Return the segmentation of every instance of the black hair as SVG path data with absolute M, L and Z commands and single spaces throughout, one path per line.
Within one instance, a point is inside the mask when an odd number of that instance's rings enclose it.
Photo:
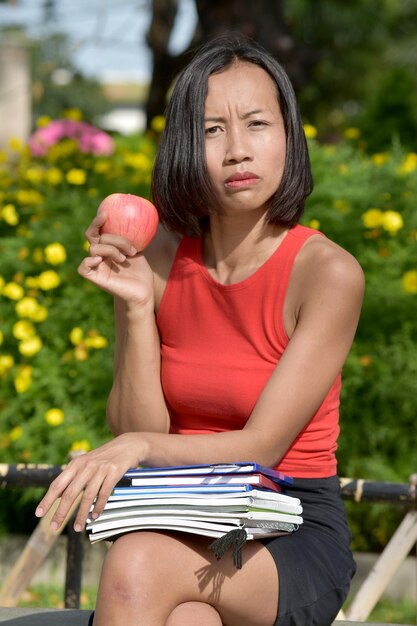
M 292 226 L 298 222 L 304 210 L 305 200 L 312 190 L 312 178 L 307 144 L 294 91 L 287 74 L 275 58 L 257 43 L 237 35 L 228 35 L 217 38 L 199 49 L 194 57 L 177 78 L 166 112 L 166 123 L 153 171 L 152 197 L 160 216 L 161 223 L 171 230 L 190 236 L 200 236 L 204 230 L 208 216 L 217 203 L 208 175 L 205 153 L 204 111 L 210 75 L 224 71 L 237 61 L 252 63 L 264 69 L 275 83 L 286 135 L 286 157 L 282 180 L 270 203 L 266 218 L 269 223 Z

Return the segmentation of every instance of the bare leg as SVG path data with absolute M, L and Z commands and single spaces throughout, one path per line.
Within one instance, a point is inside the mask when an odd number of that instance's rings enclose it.
M 275 564 L 268 550 L 257 542 L 250 541 L 244 546 L 242 570 L 238 570 L 234 567 L 231 556 L 227 552 L 219 562 L 208 548 L 210 540 L 180 533 L 174 534 L 141 531 L 123 536 L 114 543 L 106 556 L 99 588 L 94 626 L 166 626 L 169 619 L 174 620 L 172 626 L 180 623 L 176 616 L 190 609 L 189 603 L 199 603 L 199 610 L 209 611 L 212 606 L 215 610 L 207 620 L 194 622 L 215 626 L 225 623 L 229 626 L 272 626 L 276 618 L 278 602 L 278 576 Z M 214 621 L 217 612 L 221 621 Z
M 166 623 L 166 626 L 195 626 L 199 625 L 210 626 L 222 626 L 222 622 L 219 614 L 215 608 L 204 602 L 186 602 L 177 606 L 170 615 Z

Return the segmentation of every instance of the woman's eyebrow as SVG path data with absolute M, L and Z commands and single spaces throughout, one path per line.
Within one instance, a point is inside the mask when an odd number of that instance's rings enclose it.
M 264 110 L 260 109 L 256 109 L 248 112 L 240 116 L 238 116 L 242 119 L 246 119 L 254 115 L 261 114 L 259 113 L 264 113 Z M 206 122 L 225 122 L 225 118 L 222 116 L 208 116 L 204 118 Z

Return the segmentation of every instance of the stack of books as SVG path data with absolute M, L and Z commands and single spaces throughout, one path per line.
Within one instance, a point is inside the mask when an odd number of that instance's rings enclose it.
M 291 478 L 275 470 L 252 463 L 231 464 L 198 465 L 161 468 L 141 468 L 129 470 L 113 492 L 100 516 L 95 520 L 89 520 L 87 526 L 90 542 L 96 542 L 102 540 L 113 539 L 122 534 L 140 530 L 167 530 L 185 532 L 220 539 L 232 531 L 243 530 L 243 541 L 295 532 L 302 523 L 302 507 L 299 499 L 284 494 L 281 489 L 292 484 Z

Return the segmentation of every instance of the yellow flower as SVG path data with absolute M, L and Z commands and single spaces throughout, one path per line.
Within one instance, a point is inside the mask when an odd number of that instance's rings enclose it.
M 63 178 L 63 174 L 61 170 L 56 167 L 52 167 L 46 171 L 44 175 L 46 183 L 52 186 L 56 186 L 60 184 L 62 182 Z
M 373 163 L 377 166 L 381 166 L 385 164 L 388 160 L 389 158 L 389 153 L 385 152 L 381 152 L 383 153 L 376 153 L 371 156 L 371 159 Z
M 48 125 L 52 120 L 49 116 L 45 115 L 42 116 L 37 119 L 37 120 L 36 124 L 38 128 L 42 128 Z
M 15 441 L 19 439 L 23 434 L 23 428 L 20 426 L 16 426 L 10 431 L 9 435 L 9 439 L 12 441 Z
M 38 289 L 39 287 L 39 285 L 38 278 L 34 277 L 26 277 L 25 282 L 26 286 L 31 289 Z
M 57 408 L 53 408 L 46 411 L 46 412 L 44 416 L 45 421 L 51 426 L 55 427 L 58 426 L 64 422 L 64 413 L 61 409 Z
M 312 125 L 308 124 L 304 124 L 304 132 L 307 139 L 312 139 L 316 137 L 317 135 L 317 129 Z
M 61 281 L 59 276 L 54 270 L 48 270 L 41 273 L 38 277 L 38 283 L 39 287 L 43 290 L 48 290 L 53 289 L 60 285 Z
M 113 167 L 111 162 L 110 160 L 106 160 L 102 159 L 104 160 L 98 160 L 94 165 L 94 171 L 97 173 L 105 173 L 109 171 Z
M 12 356 L 10 355 L 0 355 L 0 375 L 2 375 L 7 374 L 10 369 L 14 366 L 14 360 Z
M 165 117 L 161 115 L 159 115 L 154 117 L 151 121 L 151 128 L 157 133 L 162 133 L 165 127 Z
M 69 337 L 72 344 L 76 346 L 82 342 L 83 340 L 83 332 L 81 328 L 79 327 L 74 327 L 71 331 Z
M 44 248 L 45 260 L 49 263 L 53 265 L 57 265 L 62 263 L 66 261 L 67 256 L 65 248 L 61 243 L 55 242 L 48 245 Z
M 371 229 L 380 227 L 383 223 L 383 212 L 379 209 L 375 208 L 371 208 L 365 212 L 362 216 L 362 221 L 365 227 Z
M 88 197 L 95 198 L 98 194 L 98 190 L 95 188 L 91 188 L 87 190 L 87 193 Z
M 76 185 L 81 185 L 85 184 L 87 178 L 86 173 L 85 171 L 80 169 L 74 168 L 73 168 L 68 171 L 66 175 L 66 179 L 69 184 Z
M 417 153 L 408 153 L 404 159 L 398 170 L 400 174 L 408 174 L 413 172 L 417 167 Z
M 70 119 L 76 121 L 81 121 L 83 116 L 81 110 L 77 108 L 71 108 L 64 110 L 62 116 L 67 119 Z
M 44 174 L 43 170 L 39 167 L 31 167 L 27 168 L 24 174 L 24 178 L 28 181 L 33 184 L 37 184 L 41 183 L 43 178 Z
M 95 336 L 88 337 L 85 341 L 85 345 L 89 348 L 99 349 L 107 347 L 108 343 L 108 341 L 104 336 L 98 335 L 93 335 Z
M 24 356 L 31 357 L 38 353 L 41 349 L 43 344 L 41 338 L 37 335 L 28 338 L 21 341 L 18 347 L 20 353 Z
M 400 213 L 392 210 L 384 211 L 383 217 L 382 226 L 388 233 L 395 234 L 403 227 L 404 223 L 403 219 Z
M 15 338 L 21 340 L 25 340 L 32 337 L 36 334 L 35 328 L 32 323 L 26 320 L 22 320 L 15 322 L 12 329 L 12 333 Z
M 14 382 L 17 393 L 24 393 L 29 387 L 32 381 L 32 366 L 26 365 L 20 368 Z
M 19 221 L 19 217 L 15 207 L 13 204 L 6 204 L 1 210 L 0 215 L 3 220 L 8 224 L 12 226 L 16 226 Z
M 87 360 L 88 356 L 88 351 L 83 343 L 81 343 L 75 347 L 74 354 L 75 358 L 80 361 L 83 361 Z
M 89 441 L 84 439 L 85 440 L 82 440 L 74 441 L 71 446 L 70 452 L 87 452 L 91 450 L 91 445 Z
M 44 199 L 42 195 L 36 190 L 19 189 L 16 193 L 16 198 L 19 204 L 24 205 L 32 205 L 41 204 Z
M 417 270 L 409 270 L 403 275 L 402 280 L 402 286 L 405 292 L 411 294 L 417 294 Z
M 22 141 L 17 137 L 13 137 L 9 140 L 8 144 L 11 149 L 17 152 L 18 152 L 22 151 L 24 147 Z
M 24 295 L 24 291 L 22 287 L 18 283 L 14 282 L 9 282 L 3 287 L 2 292 L 3 295 L 12 300 L 20 300 Z
M 320 224 L 319 220 L 315 219 L 313 219 L 309 221 L 307 225 L 308 226 L 313 229 L 318 230 L 320 226 Z
M 0 275 L 0 294 L 2 293 L 5 283 L 5 282 L 4 278 Z
M 349 172 L 349 167 L 345 164 L 341 164 L 338 166 L 338 170 L 340 174 L 345 175 Z
M 41 305 L 39 305 L 37 309 L 34 313 L 31 318 L 34 321 L 38 323 L 45 321 L 48 317 L 48 312 L 47 308 Z
M 359 129 L 355 127 L 349 127 L 345 129 L 343 134 L 346 139 L 351 140 L 357 139 L 360 137 L 361 133 Z
M 26 318 L 33 319 L 36 314 L 39 307 L 40 306 L 38 302 L 35 298 L 30 296 L 27 296 L 23 298 L 16 304 L 15 309 L 18 316 L 22 318 Z M 27 285 L 27 279 L 26 282 Z
M 146 172 L 151 170 L 152 165 L 151 160 L 145 154 L 141 153 L 128 153 L 124 156 L 124 160 L 127 165 L 142 172 Z

